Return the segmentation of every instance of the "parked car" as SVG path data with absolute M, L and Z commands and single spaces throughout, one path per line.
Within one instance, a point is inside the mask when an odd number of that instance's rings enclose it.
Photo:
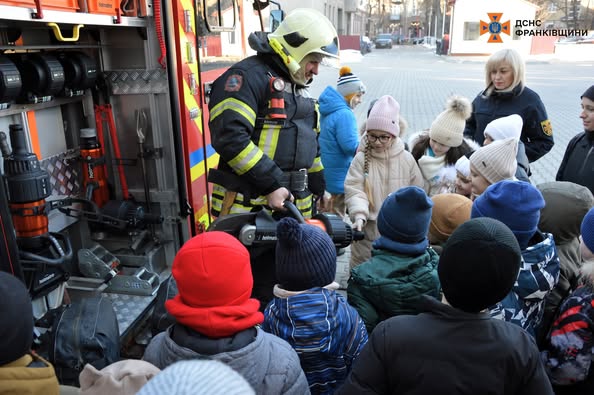
M 360 39 L 360 50 L 361 54 L 365 55 L 367 53 L 371 52 L 373 44 L 369 37 L 365 36 L 361 36 Z
M 415 45 L 422 44 L 424 43 L 425 37 L 412 37 L 410 40 L 411 43 Z
M 392 43 L 392 38 L 391 34 L 387 33 L 383 34 L 379 34 L 376 38 L 375 41 L 375 47 L 378 48 L 392 48 L 393 44 Z
M 393 44 L 398 45 L 400 45 L 403 41 L 403 35 L 394 33 L 391 36 Z

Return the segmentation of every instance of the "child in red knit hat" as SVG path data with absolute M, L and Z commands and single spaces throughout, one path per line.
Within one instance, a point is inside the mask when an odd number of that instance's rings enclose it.
M 299 362 L 299 357 L 287 342 L 260 329 L 257 325 L 262 323 L 264 316 L 259 310 L 259 301 L 250 298 L 253 282 L 248 251 L 239 241 L 227 233 L 214 231 L 197 235 L 186 243 L 178 252 L 173 262 L 172 273 L 180 293 L 166 302 L 165 307 L 177 322 L 163 332 L 154 337 L 145 352 L 144 359 L 162 369 L 180 360 L 203 359 L 214 359 L 225 363 L 245 377 L 256 393 L 275 394 L 300 394 L 309 393 L 308 384 Z

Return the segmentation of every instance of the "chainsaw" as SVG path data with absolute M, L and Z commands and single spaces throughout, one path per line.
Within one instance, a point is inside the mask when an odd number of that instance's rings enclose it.
M 277 242 L 276 228 L 279 220 L 278 216 L 279 212 L 272 214 L 267 211 L 264 210 L 251 213 L 231 214 L 217 218 L 209 227 L 206 231 L 222 231 L 230 234 L 237 238 L 244 246 L 254 246 L 273 245 Z M 310 219 L 305 219 L 301 213 L 291 201 L 288 200 L 283 203 L 287 214 L 301 223 L 308 224 L 318 227 L 325 231 L 330 237 L 337 248 L 344 248 L 350 245 L 353 241 L 362 240 L 364 236 L 363 232 L 355 230 L 340 217 L 334 214 L 326 213 L 319 213 L 315 215 Z M 284 212 L 282 216 L 287 216 Z

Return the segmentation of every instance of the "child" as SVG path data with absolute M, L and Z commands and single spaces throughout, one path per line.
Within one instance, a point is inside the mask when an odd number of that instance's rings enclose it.
M 321 158 L 323 163 L 326 183 L 326 190 L 331 194 L 330 206 L 323 209 L 343 217 L 345 216 L 344 189 L 344 182 L 349 167 L 358 147 L 359 139 L 357 128 L 357 122 L 353 111 L 356 106 L 361 103 L 362 97 L 365 92 L 365 85 L 353 74 L 348 66 L 340 68 L 340 76 L 338 80 L 336 89 L 330 86 L 326 87 L 319 99 L 319 106 L 321 117 L 320 123 L 321 129 L 319 140 Z
M 470 167 L 472 184 L 471 189 L 472 199 L 474 200 L 484 192 L 488 186 L 502 180 L 509 180 L 513 179 L 517 168 L 516 158 L 518 143 L 517 139 L 511 138 L 494 142 L 486 146 L 481 147 L 470 156 Z
M 0 272 L 0 394 L 54 395 L 58 395 L 60 391 L 58 381 L 52 365 L 31 351 L 31 347 L 33 342 L 34 326 L 33 310 L 32 303 L 27 290 L 22 282 L 11 274 Z
M 388 319 L 377 326 L 362 351 L 344 385 L 337 391 L 336 395 L 386 394 L 494 394 L 553 395 L 552 390 L 533 340 L 521 328 L 506 322 L 490 319 L 484 310 L 504 297 L 511 289 L 516 279 L 522 258 L 518 243 L 509 229 L 499 221 L 487 218 L 468 220 L 455 230 L 444 247 L 438 267 L 438 273 L 444 296 L 441 302 L 429 296 L 421 296 L 422 310 L 418 315 L 402 315 Z
M 581 240 L 580 247 L 582 258 L 585 263 L 580 269 L 582 284 L 566 299 L 562 303 L 550 332 L 550 339 L 542 354 L 547 372 L 552 382 L 555 386 L 556 394 L 594 394 L 594 368 L 591 363 L 594 358 L 594 226 L 594 209 L 590 209 L 584 218 L 581 227 Z
M 470 170 L 470 162 L 467 156 L 463 154 L 456 162 L 455 166 L 456 172 L 455 193 L 456 193 L 468 198 L 471 198 L 472 194 L 472 180 Z
M 541 212 L 538 228 L 542 231 L 553 235 L 560 262 L 560 269 L 559 282 L 545 300 L 545 311 L 539 333 L 538 344 L 542 344 L 553 322 L 554 317 L 561 303 L 576 286 L 580 269 L 582 262 L 580 252 L 580 227 L 585 216 L 594 205 L 594 197 L 587 187 L 570 182 L 562 181 L 554 181 L 537 185 L 545 201 L 545 205 Z
M 377 229 L 376 220 L 379 209 L 388 194 L 402 187 L 410 185 L 424 186 L 422 175 L 412 155 L 404 149 L 404 145 L 400 137 L 401 130 L 399 125 L 400 111 L 400 106 L 393 97 L 386 95 L 378 99 L 371 110 L 366 125 L 367 132 L 363 135 L 364 151 L 357 153 L 349 169 L 345 182 L 345 195 L 347 210 L 355 229 L 364 231 L 366 238 L 351 245 L 350 267 L 352 268 L 365 261 L 371 257 L 371 244 L 379 235 Z
M 463 223 L 470 219 L 472 203 L 470 199 L 459 194 L 443 193 L 432 197 L 433 207 L 428 234 L 428 238 L 432 248 L 439 253 L 441 253 L 442 247 L 456 228 Z
M 498 140 L 503 140 L 507 138 L 515 138 L 518 142 L 518 146 L 516 158 L 517 166 L 515 176 L 518 180 L 530 182 L 529 176 L 530 172 L 529 163 L 525 150 L 525 145 L 520 139 L 523 123 L 522 119 L 518 114 L 513 114 L 508 116 L 496 119 L 490 122 L 485 128 L 483 146 L 487 145 Z
M 516 282 L 511 292 L 500 302 L 494 306 L 490 306 L 490 312 L 492 316 L 514 323 L 522 327 L 531 335 L 535 336 L 540 324 L 544 311 L 544 299 L 552 290 L 558 282 L 559 274 L 559 260 L 552 235 L 540 232 L 537 228 L 540 216 L 540 210 L 544 207 L 545 203 L 540 191 L 531 184 L 521 181 L 503 180 L 488 187 L 485 192 L 474 201 L 471 213 L 471 218 L 488 217 L 496 219 L 508 226 L 516 237 L 522 251 L 523 264 Z
M 195 395 L 199 394 L 218 395 L 255 395 L 254 391 L 246 380 L 238 373 L 228 366 L 216 360 L 191 360 L 187 361 L 179 361 L 169 366 L 143 386 L 137 395 Z
M 389 196 L 384 202 L 378 215 L 377 224 L 381 236 L 373 243 L 372 258 L 352 269 L 347 290 L 348 300 L 351 305 L 356 308 L 365 323 L 369 334 L 382 321 L 392 316 L 416 313 L 415 305 L 420 295 L 425 294 L 438 298 L 440 289 L 437 273 L 438 254 L 429 247 L 427 236 L 433 203 L 427 196 L 423 189 L 417 186 L 403 187 Z
M 426 192 L 431 196 L 442 193 L 455 191 L 455 163 L 462 156 L 472 150 L 471 146 L 462 138 L 466 120 L 471 114 L 471 104 L 465 97 L 455 96 L 448 100 L 446 110 L 437 116 L 433 122 L 428 133 L 424 131 L 411 139 L 410 145 L 412 154 L 419 166 L 424 178 Z
M 201 359 L 214 359 L 227 364 L 245 378 L 257 393 L 274 394 L 303 394 L 309 392 L 307 381 L 300 366 L 299 357 L 287 342 L 262 330 L 257 326 L 263 322 L 263 315 L 259 310 L 259 301 L 250 298 L 253 282 L 248 251 L 236 238 L 224 232 L 212 231 L 197 235 L 184 244 L 175 256 L 172 273 L 180 293 L 166 302 L 165 307 L 177 322 L 152 339 L 145 352 L 143 359 L 162 369 L 180 360 Z
M 268 305 L 264 312 L 265 318 L 261 328 L 285 340 L 297 351 L 312 394 L 331 394 L 341 385 L 351 368 L 352 364 L 367 340 L 367 332 L 363 323 L 356 310 L 348 304 L 345 298 L 337 292 L 338 284 L 334 282 L 336 271 L 336 249 L 328 234 L 319 228 L 308 224 L 299 224 L 294 218 L 282 218 L 277 226 L 276 272 L 279 283 L 274 288 L 275 297 Z

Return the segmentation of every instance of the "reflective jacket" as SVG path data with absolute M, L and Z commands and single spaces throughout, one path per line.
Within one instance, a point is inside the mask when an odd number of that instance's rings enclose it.
M 526 154 L 530 162 L 535 161 L 550 151 L 554 144 L 552 127 L 543 103 L 538 94 L 525 86 L 523 90 L 518 86 L 510 92 L 496 92 L 489 88 L 477 96 L 472 103 L 473 109 L 471 117 L 466 122 L 464 136 L 473 139 L 482 146 L 484 139 L 484 131 L 487 124 L 493 120 L 513 114 L 517 114 L 522 117 L 523 125 L 520 138 L 525 145 Z
M 325 189 L 324 177 L 317 139 L 319 131 L 316 101 L 306 95 L 306 89 L 292 84 L 287 70 L 268 44 L 265 33 L 251 33 L 250 45 L 258 54 L 247 58 L 231 67 L 213 83 L 209 104 L 210 118 L 209 124 L 213 147 L 220 156 L 218 169 L 210 170 L 209 181 L 213 183 L 212 214 L 218 216 L 222 208 L 222 202 L 226 191 L 238 192 L 229 213 L 250 212 L 256 206 L 261 206 L 267 203 L 265 196 L 282 186 L 287 187 L 296 198 L 296 205 L 305 216 L 310 215 L 312 203 L 311 194 L 322 195 Z M 270 83 L 272 78 L 281 78 L 285 84 L 281 101 L 272 99 L 274 93 Z M 308 175 L 307 186 L 293 184 L 294 177 L 304 173 Z M 275 112 L 286 115 L 286 119 L 274 118 Z M 277 103 L 284 101 L 284 108 Z

